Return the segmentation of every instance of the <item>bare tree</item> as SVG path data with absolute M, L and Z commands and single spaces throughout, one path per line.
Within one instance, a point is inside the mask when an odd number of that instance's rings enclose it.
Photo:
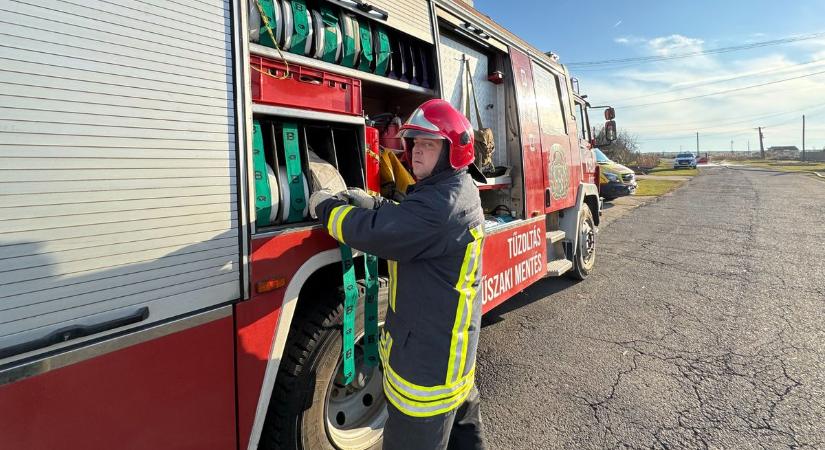
M 600 148 L 610 159 L 620 163 L 625 164 L 635 161 L 639 146 L 637 137 L 626 130 L 620 130 L 617 134 L 617 139 L 608 145 L 599 146 Z M 604 129 L 602 128 L 597 133 L 596 138 L 596 142 L 607 142 L 604 138 Z

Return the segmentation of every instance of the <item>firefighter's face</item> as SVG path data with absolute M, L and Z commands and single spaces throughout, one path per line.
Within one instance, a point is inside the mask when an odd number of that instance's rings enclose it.
M 412 157 L 412 165 L 413 171 L 417 179 L 422 179 L 430 176 L 439 160 L 443 145 L 443 140 L 439 139 L 415 138 L 413 142 Z

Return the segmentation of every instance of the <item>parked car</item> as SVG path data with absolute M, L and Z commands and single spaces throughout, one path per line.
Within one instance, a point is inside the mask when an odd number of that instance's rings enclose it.
M 623 196 L 631 195 L 635 192 L 637 185 L 634 171 L 609 159 L 600 149 L 596 148 L 594 151 L 596 156 L 596 160 L 600 168 L 599 185 L 600 195 L 607 201 Z
M 680 153 L 675 157 L 673 164 L 674 169 L 686 168 L 690 168 L 695 169 L 697 166 L 697 160 L 695 156 L 691 153 Z

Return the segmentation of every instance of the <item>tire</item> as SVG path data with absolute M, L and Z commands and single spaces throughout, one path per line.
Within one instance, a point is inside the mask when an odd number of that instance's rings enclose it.
M 315 307 L 293 322 L 262 433 L 260 448 L 269 450 L 282 449 L 308 450 L 355 449 L 372 450 L 381 449 L 383 426 L 386 421 L 386 402 L 382 390 L 381 369 L 373 368 L 363 377 L 363 351 L 361 345 L 363 338 L 363 289 L 361 289 L 355 322 L 356 350 L 356 381 L 344 388 L 332 378 L 340 375 L 342 336 L 343 304 L 340 300 L 317 302 L 313 299 L 308 299 Z M 386 315 L 387 301 L 386 289 L 379 294 L 379 318 Z M 365 385 L 358 389 L 359 380 Z
M 579 216 L 579 222 L 578 226 L 579 232 L 578 244 L 575 249 L 573 257 L 573 267 L 568 273 L 571 278 L 578 280 L 584 280 L 593 270 L 595 265 L 596 251 L 596 229 L 591 210 L 584 204 Z

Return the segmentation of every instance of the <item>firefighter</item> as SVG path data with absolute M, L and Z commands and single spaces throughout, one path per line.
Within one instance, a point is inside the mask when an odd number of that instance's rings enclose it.
M 397 203 L 353 189 L 338 193 L 320 191 L 311 195 L 309 208 L 334 238 L 355 248 L 387 260 L 390 278 L 388 311 L 379 346 L 383 368 L 383 382 L 389 415 L 384 431 L 384 449 L 404 449 L 483 448 L 479 395 L 474 383 L 476 352 L 480 328 L 481 304 L 479 289 L 484 216 L 477 188 L 471 178 L 484 179 L 474 164 L 473 128 L 466 118 L 444 100 L 430 100 L 419 107 L 402 127 L 400 134 L 416 180 L 403 201 Z

